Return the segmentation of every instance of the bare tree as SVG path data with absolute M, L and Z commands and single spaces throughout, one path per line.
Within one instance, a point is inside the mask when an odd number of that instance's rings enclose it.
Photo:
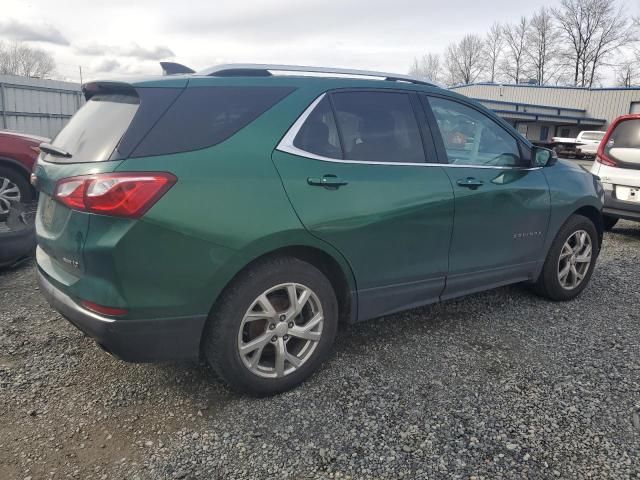
M 516 24 L 508 24 L 503 29 L 504 38 L 506 47 L 501 70 L 505 76 L 517 84 L 522 80 L 528 60 L 526 52 L 527 35 L 529 24 L 527 18 L 523 16 Z
M 415 58 L 409 72 L 414 77 L 435 82 L 439 82 L 442 76 L 441 71 L 440 58 L 439 54 L 429 53 L 419 58 Z
M 562 37 L 568 46 L 565 56 L 570 63 L 573 71 L 573 85 L 591 87 L 597 77 L 597 71 L 607 60 L 610 56 L 621 48 L 634 43 L 637 39 L 633 20 L 627 15 L 622 6 L 616 8 L 616 4 L 610 0 L 561 0 L 561 6 L 552 10 L 554 16 L 558 23 Z
M 485 69 L 484 57 L 484 42 L 480 36 L 473 34 L 466 34 L 460 42 L 451 44 L 447 47 L 445 55 L 445 68 L 447 76 L 446 82 L 451 85 L 460 84 L 469 84 L 475 82 Z
M 55 70 L 55 62 L 51 54 L 41 49 L 31 47 L 24 43 L 15 42 L 10 44 L 0 43 L 0 74 L 16 75 L 20 76 L 44 78 L 51 76 Z
M 626 59 L 615 68 L 615 81 L 618 86 L 627 87 L 631 87 L 640 84 L 640 65 L 638 61 L 631 59 Z
M 531 19 L 529 27 L 526 33 L 526 42 L 525 49 L 530 68 L 531 76 L 534 77 L 539 85 L 544 85 L 557 75 L 563 65 L 557 61 L 559 56 L 558 41 L 558 32 L 554 24 L 552 15 L 547 8 L 543 7 L 535 13 Z
M 496 81 L 500 61 L 504 46 L 503 28 L 500 23 L 496 22 L 491 27 L 485 38 L 486 69 L 489 81 L 493 83 Z
M 607 0 L 598 0 L 596 5 L 601 13 L 600 18 L 601 24 L 591 48 L 588 52 L 588 59 L 590 63 L 589 72 L 589 81 L 588 86 L 592 86 L 598 70 L 601 66 L 605 65 L 607 61 L 612 55 L 623 47 L 629 46 L 638 40 L 637 33 L 632 21 L 627 18 L 626 12 L 621 5 L 617 10 L 614 5 Z

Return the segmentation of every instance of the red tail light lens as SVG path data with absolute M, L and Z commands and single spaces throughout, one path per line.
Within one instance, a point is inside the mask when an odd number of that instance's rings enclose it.
M 105 215 L 132 218 L 139 218 L 147 211 L 176 183 L 177 179 L 174 175 L 164 172 L 125 172 L 73 177 L 60 180 L 56 186 L 54 198 L 68 207 L 76 210 Z
M 605 165 L 612 166 L 617 166 L 616 162 L 605 154 L 605 153 L 599 151 L 596 155 L 596 161 Z
M 81 305 L 85 308 L 96 313 L 109 316 L 120 316 L 125 315 L 128 311 L 127 309 L 112 307 L 103 306 L 93 302 L 87 301 L 80 301 Z

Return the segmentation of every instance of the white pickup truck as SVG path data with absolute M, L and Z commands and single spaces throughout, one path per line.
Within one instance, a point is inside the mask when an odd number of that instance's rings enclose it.
M 550 146 L 559 156 L 574 156 L 580 158 L 587 156 L 595 157 L 599 145 L 605 134 L 603 131 L 583 131 L 575 138 L 553 137 Z

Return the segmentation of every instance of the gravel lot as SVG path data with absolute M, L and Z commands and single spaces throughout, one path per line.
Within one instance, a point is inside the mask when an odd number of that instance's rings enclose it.
M 557 305 L 537 298 L 522 287 L 510 287 L 341 329 L 334 354 L 324 368 L 300 389 L 267 400 L 238 396 L 212 380 L 206 367 L 196 364 L 131 365 L 112 359 L 47 306 L 37 290 L 32 263 L 0 275 L 0 478 L 116 478 L 251 479 L 362 478 L 390 479 L 401 478 L 640 478 L 640 224 L 622 222 L 607 238 L 590 286 L 577 301 Z

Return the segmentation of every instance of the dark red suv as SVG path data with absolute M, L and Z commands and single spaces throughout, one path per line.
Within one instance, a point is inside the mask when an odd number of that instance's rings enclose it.
M 8 216 L 10 202 L 19 202 L 28 203 L 33 200 L 34 192 L 29 181 L 29 177 L 35 162 L 39 154 L 39 144 L 45 142 L 50 142 L 47 138 L 7 131 L 0 131 L 0 222 Z

